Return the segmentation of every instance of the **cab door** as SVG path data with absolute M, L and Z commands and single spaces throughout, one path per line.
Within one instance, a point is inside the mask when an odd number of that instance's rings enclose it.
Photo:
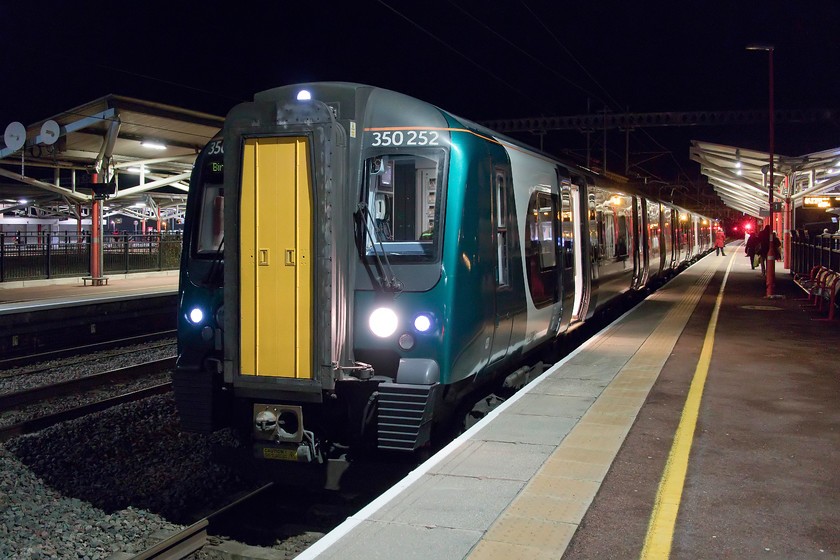
M 312 297 L 312 199 L 309 140 L 305 137 L 246 138 L 243 150 L 240 227 L 241 371 L 242 375 L 311 379 L 313 374 L 312 361 L 313 328 Z
M 509 166 L 495 166 L 493 176 L 492 202 L 493 212 L 493 226 L 495 231 L 496 247 L 495 326 L 490 358 L 491 363 L 502 359 L 507 355 L 510 343 L 514 315 L 517 303 L 511 284 L 510 257 L 510 246 L 511 216 L 509 210 L 509 197 L 512 193 L 511 188 L 511 172 Z

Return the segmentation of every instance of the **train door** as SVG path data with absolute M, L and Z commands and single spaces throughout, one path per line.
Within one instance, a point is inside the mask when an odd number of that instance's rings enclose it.
M 590 291 L 591 287 L 590 276 L 591 265 L 589 243 L 588 198 L 586 184 L 582 177 L 572 176 L 571 189 L 572 207 L 579 210 L 572 215 L 575 234 L 580 241 L 574 246 L 575 266 L 575 296 L 572 320 L 582 320 L 586 318 L 586 312 L 590 299 Z M 583 252 L 586 246 L 587 254 L 585 259 Z
M 312 218 L 312 202 L 309 140 L 305 137 L 246 138 L 243 150 L 240 215 L 241 231 L 240 297 L 241 301 L 241 375 L 247 375 L 312 379 L 312 294 L 311 290 Z
M 633 265 L 634 269 L 632 286 L 636 289 L 641 288 L 646 282 L 646 252 L 644 247 L 644 243 L 646 238 L 644 234 L 642 199 L 634 195 L 633 200 L 632 220 L 634 233 L 633 237 L 631 250 L 633 255 Z
M 574 224 L 574 210 L 572 186 L 568 179 L 559 180 L 560 187 L 561 217 L 561 264 L 562 299 L 563 305 L 561 323 L 561 333 L 570 322 L 574 312 L 574 303 L 576 299 L 576 252 L 578 243 L 575 243 Z
M 647 247 L 648 251 L 648 279 L 657 277 L 661 273 L 662 267 L 661 232 L 661 220 L 660 203 L 648 200 L 646 200 L 647 225 L 648 241 Z
M 511 171 L 509 166 L 494 166 L 492 196 L 492 202 L 493 226 L 495 231 L 496 250 L 495 326 L 490 359 L 490 363 L 503 359 L 507 354 L 510 342 L 514 314 L 517 304 L 511 284 L 510 271 L 510 251 L 511 241 L 509 233 L 512 229 L 509 198 L 512 194 L 511 185 Z
M 662 233 L 663 253 L 664 261 L 663 265 L 665 269 L 672 269 L 676 260 L 674 252 L 673 234 L 674 212 L 672 208 L 662 205 Z

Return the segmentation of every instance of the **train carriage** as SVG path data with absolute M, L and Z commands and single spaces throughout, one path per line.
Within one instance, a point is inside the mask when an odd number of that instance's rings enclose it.
M 348 83 L 316 83 L 277 88 L 256 95 L 254 102 L 238 105 L 227 116 L 223 136 L 211 142 L 196 161 L 189 195 L 180 281 L 179 355 L 174 388 L 184 430 L 207 432 L 233 425 L 250 438 L 257 456 L 303 462 L 320 461 L 346 448 L 412 451 L 429 444 L 433 427 L 453 421 L 453 414 L 480 386 L 521 383 L 540 348 L 628 294 L 663 279 L 710 247 L 710 231 L 698 227 L 702 218 L 645 197 L 631 187 L 548 156 L 419 100 L 383 89 Z

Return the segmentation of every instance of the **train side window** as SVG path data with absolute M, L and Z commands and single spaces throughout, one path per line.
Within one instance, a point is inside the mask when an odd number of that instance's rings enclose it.
M 196 247 L 196 252 L 200 254 L 216 253 L 221 249 L 221 245 L 224 238 L 224 189 L 222 185 L 214 184 L 205 184 L 201 204 L 201 210 Z
M 562 239 L 564 250 L 564 266 L 567 270 L 574 267 L 574 239 L 573 210 L 571 198 L 571 191 L 569 185 L 565 183 L 561 195 L 562 212 L 561 210 L 562 226 Z
M 501 287 L 509 285 L 509 267 L 507 225 L 507 186 L 505 174 L 503 170 L 497 169 L 495 174 L 496 186 L 496 225 L 497 247 L 497 285 Z

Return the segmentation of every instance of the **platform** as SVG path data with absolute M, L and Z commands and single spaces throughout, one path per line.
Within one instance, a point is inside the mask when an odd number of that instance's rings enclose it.
M 148 294 L 173 293 L 177 292 L 179 279 L 178 270 L 158 272 L 107 275 L 108 282 L 94 285 L 81 276 L 77 277 L 48 280 L 33 280 L 29 281 L 0 283 L 0 313 L 11 312 L 38 305 L 57 304 L 63 302 L 70 303 L 116 297 Z
M 669 558 L 840 557 L 840 379 L 835 354 L 840 345 L 840 324 L 817 321 L 826 314 L 802 308 L 801 295 L 785 270 L 777 273 L 777 299 L 766 299 L 762 273 L 751 269 L 739 245 L 730 245 L 726 258 L 709 254 L 541 376 L 380 497 L 301 554 L 298 559 L 415 559 Z M 676 432 L 679 444 L 669 459 Z

